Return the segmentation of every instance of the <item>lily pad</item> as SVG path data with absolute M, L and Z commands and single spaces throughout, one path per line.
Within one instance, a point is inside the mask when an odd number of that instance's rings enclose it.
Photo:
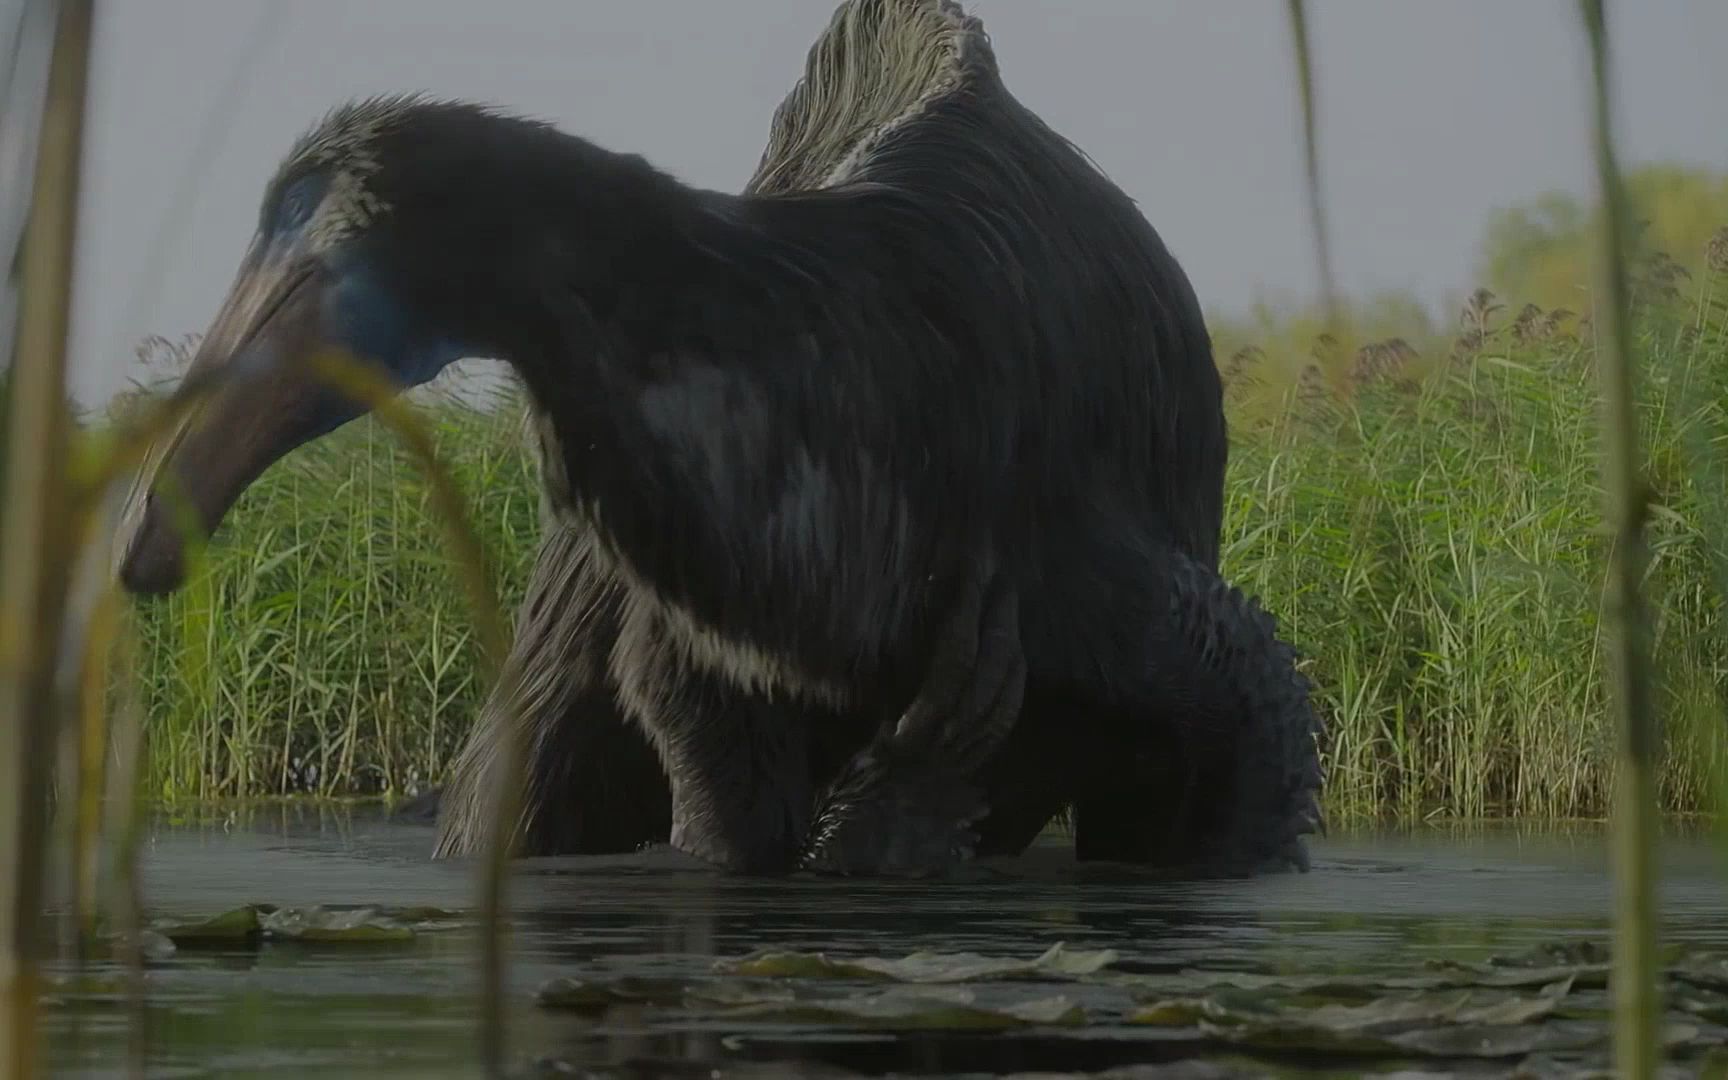
M 150 929 L 179 947 L 213 944 L 227 944 L 254 939 L 262 933 L 257 907 L 245 905 L 203 919 L 185 920 L 157 920 Z
M 380 915 L 418 931 L 446 929 L 467 925 L 476 921 L 474 914 L 428 905 L 409 905 L 405 906 L 380 906 L 373 909 Z
M 1520 953 L 1491 956 L 1488 961 L 1490 966 L 1535 968 L 1552 967 L 1588 967 L 1611 965 L 1610 947 L 1596 940 L 1582 939 L 1571 941 L 1542 943 Z
M 1060 996 L 999 1006 L 979 1006 L 970 992 L 958 987 L 921 987 L 915 990 L 897 988 L 881 993 L 845 998 L 760 1003 L 726 1010 L 724 1014 L 729 1019 L 855 1027 L 862 1026 L 892 1030 L 1003 1030 L 1031 1026 L 1074 1026 L 1086 1023 L 1085 1012 L 1078 1004 Z
M 1673 977 L 1680 982 L 1702 989 L 1728 993 L 1728 957 L 1714 956 L 1694 956 L 1681 961 L 1672 971 Z
M 271 939 L 324 943 L 374 943 L 407 941 L 414 937 L 413 929 L 372 908 L 330 910 L 317 905 L 305 908 L 288 907 L 275 909 L 261 919 L 261 925 Z
M 1611 972 L 1611 965 L 1600 963 L 1538 965 L 1504 963 L 1491 959 L 1488 963 L 1482 964 L 1448 961 L 1432 963 L 1429 968 L 1445 973 L 1437 977 L 1449 980 L 1452 985 L 1506 988 L 1539 987 L 1570 976 L 1575 989 L 1605 989 Z
M 1111 950 L 1082 951 L 1069 949 L 1060 941 L 1035 958 L 1028 960 L 984 956 L 980 954 L 920 951 L 895 960 L 867 957 L 838 959 L 819 952 L 763 951 L 735 960 L 718 962 L 715 969 L 731 974 L 764 977 L 847 978 L 922 984 L 937 984 L 1009 979 L 1074 979 L 1094 974 L 1116 962 L 1118 954 Z
M 742 982 L 723 980 L 687 981 L 679 978 L 624 976 L 612 979 L 555 978 L 541 985 L 536 994 L 536 1003 L 545 1009 L 596 1015 L 618 1006 L 700 1007 L 705 1006 L 755 1006 L 790 1003 L 796 1000 L 793 991 L 785 983 Z
M 597 1014 L 619 1005 L 631 1004 L 682 1005 L 687 988 L 684 980 L 629 977 L 603 982 L 564 977 L 551 980 L 540 987 L 536 994 L 536 1003 L 544 1008 L 587 1014 Z
M 157 920 L 147 933 L 176 947 L 223 945 L 261 940 L 315 943 L 373 943 L 412 940 L 415 930 L 399 919 L 376 908 L 331 909 L 320 906 L 302 907 L 280 907 L 269 904 L 244 905 L 201 920 Z
M 1279 1010 L 1271 1001 L 1261 996 L 1230 991 L 1207 995 L 1178 997 L 1155 1001 L 1136 1010 L 1126 1019 L 1130 1024 L 1164 1027 L 1188 1027 L 1210 1022 L 1217 1024 L 1241 1024 L 1278 1018 Z
M 1513 1025 L 1462 1024 L 1440 1027 L 1424 1028 L 1388 1036 L 1386 1041 L 1397 1051 L 1421 1054 L 1433 1057 L 1499 1059 L 1518 1057 L 1544 1051 L 1579 1050 L 1598 1044 L 1601 1038 L 1596 1031 L 1580 1028 L 1562 1028 L 1546 1025 Z
M 1577 1035 L 1534 1023 L 1551 1015 L 1573 986 L 1569 976 L 1544 986 L 1535 996 L 1508 995 L 1485 1000 L 1475 991 L 1380 998 L 1363 1004 L 1328 1003 L 1315 1007 L 1293 1007 L 1242 991 L 1153 1002 L 1130 1015 L 1128 1022 L 1174 1028 L 1197 1027 L 1205 1034 L 1233 1044 L 1264 1050 L 1295 1050 L 1387 1056 L 1417 1054 L 1501 1059 L 1542 1050 L 1572 1048 L 1580 1043 Z
M 1251 972 L 1186 969 L 1176 973 L 1152 975 L 1133 973 L 1113 976 L 1104 981 L 1143 993 L 1153 993 L 1162 996 L 1203 994 L 1221 990 L 1294 993 L 1314 997 L 1349 1000 L 1377 1000 L 1391 991 L 1436 991 L 1474 987 L 1508 988 L 1544 985 L 1571 973 L 1564 969 L 1554 969 L 1544 972 L 1480 973 L 1460 970 L 1443 974 L 1420 975 L 1270 974 Z
M 1679 992 L 1671 997 L 1671 1004 L 1676 1008 L 1690 1015 L 1699 1017 L 1713 1023 L 1728 1025 L 1728 997 L 1723 995 Z
M 1142 996 L 1156 995 L 1158 999 L 1185 996 L 1197 996 L 1227 990 L 1251 991 L 1260 994 L 1283 992 L 1308 998 L 1364 1002 L 1381 1000 L 1394 991 L 1431 992 L 1470 989 L 1532 989 L 1570 978 L 1574 989 L 1605 988 L 1607 975 L 1567 968 L 1497 968 L 1485 965 L 1448 964 L 1430 974 L 1412 975 L 1326 973 L 1309 975 L 1187 969 L 1171 974 L 1110 973 L 1099 981 L 1128 989 Z
M 139 933 L 138 946 L 141 956 L 147 960 L 162 960 L 173 956 L 178 950 L 174 941 L 164 934 L 154 930 L 144 930 Z

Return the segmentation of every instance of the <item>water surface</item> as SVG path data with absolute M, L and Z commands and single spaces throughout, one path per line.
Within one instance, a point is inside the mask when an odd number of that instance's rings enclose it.
M 1596 830 L 1532 833 L 1503 829 L 1470 835 L 1427 832 L 1336 837 L 1316 844 L 1313 872 L 1237 881 L 1171 882 L 1128 868 L 1074 864 L 1063 836 L 1051 835 L 1020 859 L 981 862 L 954 880 L 927 882 L 744 879 L 718 875 L 666 850 L 619 857 L 524 860 L 512 879 L 510 1010 L 512 1055 L 524 1075 L 767 1075 L 1082 1073 L 1141 1066 L 1117 1075 L 1350 1075 L 1418 1067 L 1427 1075 L 1574 1075 L 1607 1062 L 1596 945 L 1606 945 L 1611 897 L 1603 837 Z M 141 851 L 146 916 L 159 921 L 198 919 L 246 905 L 392 908 L 418 927 L 411 940 L 364 944 L 255 940 L 185 945 L 149 964 L 145 1055 L 151 1076 L 475 1076 L 475 865 L 428 860 L 432 830 L 359 809 L 293 806 L 153 822 Z M 1530 998 L 1552 976 L 1578 975 L 1533 1046 L 1394 1059 L 1290 1038 L 1280 1050 L 1230 1044 L 1231 1017 L 1128 1024 L 1136 1012 L 1160 1001 L 1208 999 L 1228 1012 L 1278 990 L 1207 985 L 1230 972 L 1302 978 L 1331 973 L 1370 984 L 1316 989 L 1304 1003 L 1356 1007 L 1376 1000 L 1452 992 L 1419 981 L 1456 971 L 1518 971 L 1520 963 L 1546 968 L 1523 985 L 1457 992 Z M 1110 949 L 1110 961 L 1095 971 L 933 984 L 802 975 L 741 977 L 722 965 L 765 950 L 896 960 L 921 951 L 1030 961 L 1058 943 L 1070 959 Z M 1728 867 L 1707 840 L 1671 837 L 1662 848 L 1664 939 L 1706 965 L 1728 956 Z M 46 1019 L 55 1075 L 118 1075 L 126 1058 L 128 1021 L 114 965 L 96 962 L 84 983 L 62 983 Z M 1686 1010 L 1672 1012 L 1678 1072 L 1698 1076 L 1705 1045 L 1728 1034 L 1728 962 L 1722 985 L 1685 984 Z M 577 1010 L 545 1007 L 535 992 L 561 978 L 618 1000 Z M 869 1003 L 862 1020 L 790 1005 Z M 1027 1010 L 998 1029 L 975 1026 L 993 1010 Z M 930 1001 L 882 1021 L 882 1003 Z M 942 1001 L 965 1007 L 942 1020 Z

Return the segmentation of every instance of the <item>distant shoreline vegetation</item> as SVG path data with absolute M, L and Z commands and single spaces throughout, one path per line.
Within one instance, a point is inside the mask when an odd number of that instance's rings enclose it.
M 1495 216 L 1485 245 L 1484 280 L 1452 328 L 1442 329 L 1399 296 L 1355 305 L 1332 327 L 1308 312 L 1210 320 L 1232 427 L 1223 559 L 1226 575 L 1265 603 L 1304 653 L 1329 725 L 1327 810 L 1333 821 L 1603 817 L 1608 804 L 1613 756 L 1602 683 L 1600 494 L 1587 249 L 1577 243 L 1592 213 L 1548 196 Z M 139 609 L 150 748 L 148 791 L 167 800 L 308 794 L 409 796 L 439 781 L 482 700 L 467 608 L 452 579 L 426 486 L 394 439 L 369 418 L 292 454 L 246 493 L 187 591 Z M 1647 217 L 1634 274 L 1643 431 L 1653 483 L 1651 600 L 1668 745 L 1662 775 L 1665 806 L 1676 814 L 1719 807 L 1728 770 L 1728 459 L 1728 179 L 1664 167 L 1631 174 L 1634 202 Z M 508 605 L 518 601 L 538 534 L 538 487 L 521 433 L 521 397 L 508 385 L 482 402 L 421 394 L 442 454 L 462 487 Z M 145 349 L 172 371 L 193 344 L 153 339 Z M 140 390 L 86 423 L 91 436 L 150 390 Z

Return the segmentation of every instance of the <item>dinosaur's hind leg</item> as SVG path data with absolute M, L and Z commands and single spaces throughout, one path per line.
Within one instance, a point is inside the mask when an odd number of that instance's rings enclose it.
M 623 853 L 669 837 L 671 794 L 659 757 L 639 726 L 621 712 L 606 664 L 618 632 L 619 587 L 595 556 L 589 534 L 555 524 L 546 531 L 501 676 L 453 770 L 450 783 L 440 794 L 438 855 L 470 854 L 482 849 L 488 834 L 492 801 L 501 784 L 520 782 L 522 816 L 521 855 Z M 519 779 L 503 775 L 499 744 L 509 722 L 518 723 L 526 759 Z
M 1154 544 L 1117 543 L 1102 550 L 1087 550 L 1062 565 L 1085 568 L 1022 613 L 1032 621 L 1026 703 L 1013 733 L 981 775 L 991 813 L 979 826 L 979 855 L 1019 853 L 1063 809 L 1069 808 L 1077 858 L 1129 862 L 1198 875 L 1242 873 L 1307 864 L 1306 836 L 1319 828 L 1319 725 L 1293 650 L 1277 638 L 1271 617 L 1202 564 Z

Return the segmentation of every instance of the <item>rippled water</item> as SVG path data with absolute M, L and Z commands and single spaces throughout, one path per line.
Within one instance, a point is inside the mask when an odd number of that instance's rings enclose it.
M 511 1039 L 513 1058 L 525 1073 L 659 1075 L 759 1074 L 777 1062 L 801 1062 L 787 1076 L 839 1070 L 987 1076 L 1020 1071 L 1095 1071 L 1138 1064 L 1187 1062 L 1171 1075 L 1210 1075 L 1197 1061 L 1225 1072 L 1352 1075 L 1397 1064 L 1292 1045 L 1287 1052 L 1248 1052 L 1202 1037 L 1203 1028 L 1123 1023 L 1136 1007 L 1180 992 L 1179 972 L 1338 973 L 1396 980 L 1436 970 L 1435 962 L 1480 963 L 1550 944 L 1606 941 L 1610 893 L 1603 839 L 1596 831 L 1538 835 L 1502 830 L 1469 836 L 1433 834 L 1336 837 L 1316 845 L 1313 872 L 1230 882 L 1169 883 L 1129 869 L 1075 865 L 1059 836 L 1017 859 L 979 863 L 959 879 L 928 883 L 741 879 L 714 874 L 668 851 L 613 858 L 526 860 L 512 880 Z M 432 830 L 357 811 L 295 806 L 192 822 L 156 821 L 142 850 L 145 903 L 151 919 L 196 919 L 247 904 L 429 906 L 456 913 L 406 942 L 313 945 L 269 940 L 185 947 L 150 964 L 145 1052 L 151 1076 L 474 1076 L 476 999 L 473 865 L 428 860 Z M 1081 1009 L 1083 1023 L 1031 1023 L 984 1031 L 874 1029 L 840 1020 L 653 999 L 575 1014 L 537 1005 L 536 990 L 560 977 L 600 986 L 629 975 L 698 988 L 744 985 L 716 972 L 716 963 L 767 949 L 893 959 L 923 951 L 1030 960 L 1059 942 L 1068 950 L 1114 950 L 1106 978 L 1034 978 L 933 988 L 987 1009 L 1061 996 Z M 126 1061 L 128 1022 L 113 967 L 97 963 L 90 981 L 60 985 L 45 1019 L 55 1075 L 117 1075 Z M 1662 854 L 1665 941 L 1728 957 L 1728 865 L 1706 841 L 1670 837 Z M 1602 991 L 1577 989 L 1566 998 L 1570 1039 L 1535 1054 L 1425 1060 L 1425 1073 L 1572 1070 L 1603 1061 Z M 881 994 L 885 987 L 852 979 L 748 980 L 759 998 Z M 1695 1074 L 1701 1046 L 1728 1029 L 1696 1017 L 1680 1065 Z

